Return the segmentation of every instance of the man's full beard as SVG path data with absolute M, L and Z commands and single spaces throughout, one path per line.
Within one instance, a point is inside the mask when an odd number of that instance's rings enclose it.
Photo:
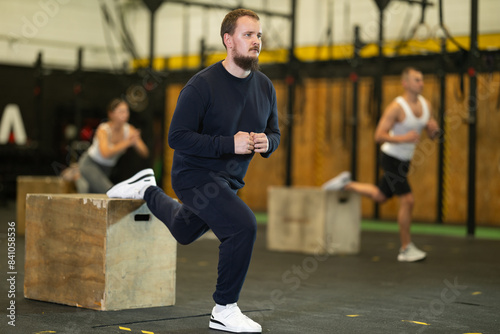
M 260 70 L 259 61 L 258 62 L 258 57 L 248 57 L 242 56 L 236 53 L 233 57 L 235 64 L 239 67 L 246 71 L 250 70 L 251 72 Z

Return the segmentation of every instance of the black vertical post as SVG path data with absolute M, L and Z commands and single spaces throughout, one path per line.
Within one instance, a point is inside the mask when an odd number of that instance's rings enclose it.
M 207 50 L 206 45 L 205 38 L 202 38 L 200 41 L 200 70 L 204 68 L 205 67 Z
M 357 137 L 358 115 L 358 74 L 354 71 L 351 75 L 352 86 L 353 91 L 352 96 L 353 100 L 352 101 L 352 121 L 351 142 L 351 176 L 353 180 L 357 180 Z
M 469 173 L 468 178 L 468 203 L 467 226 L 467 236 L 474 236 L 475 232 L 475 198 L 476 191 L 475 187 L 476 165 L 476 136 L 477 114 L 477 62 L 479 54 L 477 36 L 478 38 L 478 0 L 471 0 L 471 24 L 470 41 L 469 64 L 469 69 L 468 71 L 470 79 L 469 91 L 469 144 L 468 169 Z
M 357 137 L 358 115 L 358 98 L 359 94 L 358 81 L 358 77 L 357 68 L 359 67 L 360 57 L 360 51 L 364 44 L 361 42 L 360 37 L 359 26 L 355 26 L 354 31 L 354 48 L 353 59 L 351 65 L 353 69 L 350 75 L 350 79 L 352 82 L 352 118 L 351 147 L 351 175 L 353 180 L 357 180 Z
M 287 106 L 288 110 L 287 115 L 287 144 L 286 167 L 286 178 L 285 183 L 288 187 L 292 185 L 293 163 L 293 131 L 295 98 L 296 82 L 296 60 L 294 51 L 295 49 L 296 21 L 296 14 L 297 0 L 291 0 L 291 36 L 289 54 L 288 74 L 286 80 L 288 88 L 288 99 Z
M 49 128 L 46 121 L 49 117 L 43 114 L 43 59 L 42 52 L 39 52 L 37 58 L 35 65 L 34 71 L 35 81 L 33 92 L 33 108 L 36 115 L 37 126 L 33 127 L 33 141 L 37 144 L 38 148 L 37 152 L 40 153 L 35 155 L 35 162 L 36 166 L 40 166 L 44 162 L 42 157 L 41 150 L 45 150 L 46 146 L 46 142 L 45 138 L 47 135 L 45 129 Z M 47 134 L 50 136 L 52 134 Z
M 154 55 L 154 51 L 155 31 L 155 12 L 154 10 L 150 10 L 150 35 L 149 54 L 149 69 L 151 70 L 153 69 Z
M 378 122 L 382 113 L 382 96 L 383 94 L 382 79 L 384 71 L 384 64 L 383 49 L 384 35 L 383 31 L 384 23 L 384 12 L 385 8 L 389 2 L 389 0 L 376 0 L 377 4 L 379 8 L 379 28 L 378 51 L 378 71 L 376 75 L 374 84 L 375 88 L 376 116 L 377 123 Z M 380 145 L 376 144 L 375 153 L 375 184 L 378 180 L 379 166 L 379 146 Z M 379 210 L 379 205 L 375 201 L 374 206 L 374 218 L 378 219 L 380 215 Z
M 441 44 L 441 56 L 438 63 L 438 71 L 437 69 L 440 85 L 440 93 L 441 99 L 438 112 L 439 118 L 439 127 L 441 131 L 438 144 L 439 149 L 438 154 L 438 190 L 437 217 L 438 223 L 443 223 L 444 219 L 444 214 L 443 210 L 444 202 L 444 162 L 445 130 L 445 124 L 446 80 L 446 74 L 444 58 L 446 54 L 446 39 L 442 37 Z
M 75 98 L 75 125 L 77 128 L 79 133 L 83 126 L 82 100 L 81 95 L 82 91 L 83 71 L 83 49 L 79 47 L 78 52 L 77 67 L 75 77 L 75 81 L 73 89 L 74 94 Z
M 150 17 L 149 62 L 146 76 L 143 79 L 146 84 L 146 89 L 150 95 L 151 91 L 161 84 L 161 80 L 154 70 L 155 44 L 155 24 L 156 12 L 163 3 L 163 0 L 143 0 L 143 2 L 150 12 Z M 143 113 L 145 131 L 143 130 L 144 135 L 145 133 L 153 134 L 154 110 L 152 106 L 146 109 Z M 149 138 L 144 137 L 146 145 L 150 146 L 152 141 L 152 137 L 150 134 Z M 162 162 L 163 160 L 163 150 L 162 152 Z
M 35 66 L 35 85 L 33 93 L 34 97 L 34 108 L 36 115 L 37 122 L 38 126 L 34 127 L 33 137 L 36 142 L 40 145 L 41 138 L 41 131 L 44 127 L 44 115 L 42 114 L 43 108 L 42 109 L 43 75 L 43 65 L 42 54 L 43 53 L 39 52 L 37 58 Z
M 155 33 L 155 16 L 156 12 L 163 2 L 163 0 L 143 0 L 143 2 L 149 10 L 150 12 L 150 34 L 149 57 L 149 69 L 151 70 L 153 69 L 154 55 Z

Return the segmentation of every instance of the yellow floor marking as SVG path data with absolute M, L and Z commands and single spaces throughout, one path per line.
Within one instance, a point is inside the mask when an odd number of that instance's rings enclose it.
M 129 328 L 119 326 L 120 331 L 121 330 L 130 331 L 132 330 Z
M 391 250 L 395 248 L 396 248 L 396 243 L 390 242 L 388 243 L 387 244 L 387 249 Z
M 401 320 L 404 322 L 408 322 L 417 324 L 429 326 L 430 324 L 425 323 L 423 322 L 413 321 L 405 320 Z
M 44 331 L 34 333 L 36 334 L 43 334 L 54 333 L 58 333 L 55 331 L 47 330 L 49 331 Z
M 142 330 L 141 332 L 145 334 L 154 334 L 154 332 L 153 332 Z
M 473 291 L 472 295 L 479 295 L 483 293 L 479 291 L 478 291 L 474 292 Z
M 347 317 L 357 317 L 361 315 L 359 315 L 347 315 Z

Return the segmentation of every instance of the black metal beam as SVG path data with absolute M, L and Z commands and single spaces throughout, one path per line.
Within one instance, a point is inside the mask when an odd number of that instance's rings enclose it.
M 162 0 L 166 3 L 172 3 L 188 5 L 210 8 L 230 10 L 235 9 L 240 7 L 238 6 L 231 6 L 223 4 L 207 3 L 199 2 L 195 1 L 179 0 Z M 260 15 L 274 16 L 288 19 L 292 19 L 292 14 L 281 13 L 277 12 L 269 11 L 258 9 L 246 8 L 254 11 Z
M 149 56 L 149 69 L 153 69 L 154 56 L 155 36 L 155 16 L 156 12 L 161 6 L 163 2 L 163 0 L 142 0 L 145 5 L 149 10 L 150 14 L 150 33 Z
M 148 8 L 151 12 L 156 12 L 162 4 L 163 2 L 163 0 L 143 0 L 143 2 Z
M 38 54 L 34 69 L 35 74 L 34 101 L 34 108 L 36 115 L 37 124 L 41 126 L 34 127 L 34 134 L 33 138 L 36 142 L 40 142 L 42 138 L 41 134 L 43 127 L 42 126 L 44 117 L 43 112 L 43 101 L 42 97 L 43 89 L 43 55 L 41 51 Z
M 439 149 L 438 152 L 438 183 L 437 206 L 437 223 L 443 223 L 444 219 L 444 193 L 446 190 L 444 186 L 444 174 L 445 164 L 444 157 L 445 139 L 446 141 L 445 132 L 445 110 L 446 78 L 446 74 L 444 58 L 446 54 L 446 40 L 444 37 L 441 42 L 441 51 L 442 57 L 439 58 L 437 64 L 437 75 L 439 79 L 440 91 L 440 95 L 441 97 L 438 114 L 439 127 L 441 131 L 438 144 Z
M 478 44 L 478 0 L 471 0 L 471 24 L 470 39 L 469 62 L 469 69 L 468 71 L 470 79 L 468 104 L 469 108 L 469 145 L 468 168 L 468 202 L 467 225 L 467 236 L 474 236 L 475 232 L 475 211 L 476 187 L 475 183 L 476 175 L 476 145 L 477 123 L 477 67 L 479 55 Z
M 428 0 L 394 0 L 397 1 L 402 2 L 406 2 L 413 5 L 414 4 L 425 6 L 431 6 L 435 5 L 433 3 L 429 3 Z
M 155 36 L 155 11 L 150 10 L 150 35 L 149 54 L 149 67 L 152 71 L 153 68 L 154 58 Z
M 388 4 L 389 4 L 390 0 L 375 0 L 375 2 L 377 6 L 379 9 L 379 11 L 384 11 Z
M 377 4 L 379 8 L 379 36 L 377 46 L 378 44 L 378 58 L 377 60 L 379 65 L 377 73 L 375 76 L 374 84 L 375 90 L 375 102 L 376 121 L 378 122 L 382 114 L 382 104 L 383 88 L 382 79 L 384 75 L 384 57 L 383 53 L 384 33 L 384 10 L 388 4 L 390 0 L 376 0 Z M 375 162 L 374 181 L 376 185 L 378 181 L 379 169 L 379 159 L 380 145 L 376 143 L 375 146 Z M 377 219 L 379 218 L 379 207 L 378 203 L 374 202 L 374 218 Z
M 77 67 L 75 73 L 75 80 L 73 88 L 74 96 L 75 100 L 74 121 L 79 133 L 83 126 L 83 115 L 82 104 L 83 104 L 81 95 L 83 87 L 83 75 L 84 77 L 83 70 L 83 48 L 79 47 L 77 55 Z
M 352 59 L 337 59 L 311 62 L 296 60 L 294 67 L 301 69 L 301 73 L 307 74 L 307 78 L 332 78 L 345 79 L 349 77 L 352 72 Z M 436 76 L 436 64 L 442 56 L 439 52 L 425 55 L 408 55 L 391 57 L 389 62 L 385 62 L 384 67 L 384 75 L 389 76 L 400 75 L 402 70 L 406 67 L 411 66 L 419 68 L 425 76 Z M 261 71 L 267 75 L 271 80 L 284 80 L 290 72 L 288 63 L 276 63 L 272 64 L 260 64 Z M 360 59 L 360 65 L 357 69 L 359 78 L 372 78 L 378 73 L 379 69 L 378 57 L 364 57 Z M 457 66 L 463 59 L 463 55 L 461 51 L 447 53 L 444 69 L 447 74 L 454 74 L 461 75 L 461 68 Z M 198 68 L 186 70 L 168 70 L 168 83 L 186 83 L 198 70 Z M 500 59 L 500 50 L 494 50 L 484 51 L 480 51 L 480 59 L 485 59 L 489 58 Z M 477 69 L 477 73 L 490 73 L 492 68 L 486 67 L 484 63 L 479 63 Z M 496 63 L 495 71 L 500 71 L 500 63 Z M 334 67 L 334 71 L 330 70 Z
M 352 120 L 351 143 L 351 176 L 353 180 L 357 180 L 357 149 L 358 143 L 357 138 L 358 116 L 358 106 L 359 90 L 358 86 L 359 76 L 358 69 L 360 65 L 360 52 L 364 45 L 360 39 L 360 27 L 356 25 L 354 29 L 354 49 L 353 58 L 351 63 L 352 71 L 350 75 L 350 78 L 352 82 Z
M 293 144 L 294 114 L 295 98 L 297 74 L 296 68 L 297 60 L 294 53 L 295 49 L 296 24 L 297 0 L 291 0 L 291 10 L 292 14 L 291 19 L 291 32 L 289 53 L 288 72 L 286 80 L 288 86 L 287 119 L 287 137 L 286 147 L 287 151 L 285 169 L 286 167 L 285 183 L 288 187 L 293 184 L 292 176 L 293 178 Z

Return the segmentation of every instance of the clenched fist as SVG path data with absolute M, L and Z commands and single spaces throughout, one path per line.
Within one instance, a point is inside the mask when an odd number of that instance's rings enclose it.
M 254 149 L 254 140 L 250 133 L 246 132 L 239 131 L 234 137 L 234 140 L 235 154 L 251 154 Z
M 267 136 L 265 133 L 255 133 L 251 132 L 250 135 L 253 139 L 254 145 L 254 152 L 259 153 L 265 153 L 267 152 L 269 148 L 269 144 Z

